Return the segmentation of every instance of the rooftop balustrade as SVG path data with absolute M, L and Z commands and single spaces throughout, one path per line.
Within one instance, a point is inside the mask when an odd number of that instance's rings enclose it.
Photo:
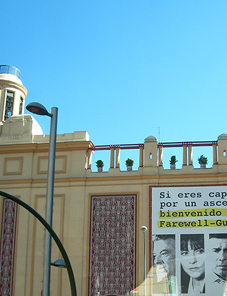
M 182 148 L 182 165 L 181 170 L 185 167 L 193 167 L 193 149 L 199 147 L 211 147 L 211 152 L 209 156 L 209 166 L 211 165 L 212 168 L 217 165 L 227 165 L 227 135 L 223 134 L 219 136 L 217 141 L 199 141 L 177 142 L 168 142 L 158 143 L 156 138 L 152 137 L 152 136 L 145 139 L 145 142 L 140 144 L 129 144 L 107 145 L 100 145 L 91 147 L 88 151 L 87 160 L 87 169 L 91 169 L 92 159 L 92 154 L 98 151 L 110 150 L 110 164 L 109 169 L 120 168 L 120 151 L 127 149 L 129 150 L 134 149 L 139 149 L 139 168 L 154 167 L 163 167 L 163 150 L 170 148 L 177 148 Z

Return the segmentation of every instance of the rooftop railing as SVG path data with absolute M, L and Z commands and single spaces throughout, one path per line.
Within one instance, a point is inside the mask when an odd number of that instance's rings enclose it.
M 163 167 L 163 149 L 170 148 L 176 148 L 181 147 L 183 151 L 182 152 L 182 166 L 193 166 L 193 158 L 192 153 L 193 147 L 211 147 L 213 151 L 212 155 L 213 161 L 213 165 L 216 165 L 218 162 L 218 156 L 224 159 L 220 159 L 221 163 L 226 161 L 225 157 L 227 149 L 222 147 L 223 146 L 218 147 L 218 141 L 198 141 L 176 142 L 168 142 L 158 143 L 156 139 L 150 141 L 148 138 L 144 143 L 134 144 L 127 144 L 105 145 L 101 145 L 93 146 L 89 149 L 88 154 L 88 163 L 87 168 L 91 168 L 91 154 L 98 151 L 110 150 L 110 168 L 119 168 L 120 162 L 120 150 L 131 149 L 139 149 L 139 167 L 159 166 Z
M 1 74 L 7 73 L 5 74 L 10 74 L 14 75 L 19 78 L 20 78 L 21 73 L 20 73 L 19 69 L 16 68 L 16 67 L 8 65 L 0 65 L 0 74 L 3 73 Z

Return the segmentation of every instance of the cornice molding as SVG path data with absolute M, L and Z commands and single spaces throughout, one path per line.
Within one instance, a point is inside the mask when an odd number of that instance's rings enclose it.
M 203 174 L 199 175 L 195 174 L 191 175 L 166 176 L 152 175 L 140 176 L 142 175 L 127 176 L 93 177 L 75 177 L 59 178 L 55 178 L 55 186 L 60 183 L 67 183 L 71 186 L 73 186 L 72 183 L 81 183 L 82 186 L 101 186 L 108 185 L 104 183 L 108 181 L 108 183 L 116 181 L 122 181 L 118 184 L 124 185 L 125 181 L 137 181 L 135 180 L 142 181 L 142 185 L 160 186 L 163 184 L 167 184 L 169 186 L 168 180 L 173 180 L 169 177 L 175 177 L 175 182 L 171 184 L 174 185 L 178 184 L 180 185 L 184 184 L 184 186 L 190 185 L 194 184 L 196 186 L 200 181 L 200 185 L 206 185 L 211 182 L 214 184 L 219 184 L 219 183 L 223 185 L 227 184 L 227 173 L 220 173 L 216 174 Z M 22 184 L 26 184 L 30 187 L 36 184 L 46 184 L 46 178 L 42 179 L 32 179 L 0 180 L 0 186 L 3 185 L 18 184 L 16 185 Z M 182 182 L 182 178 L 190 179 L 190 182 Z M 224 177 L 226 181 L 221 180 Z M 206 179 L 203 181 L 200 179 Z M 138 183 L 134 184 L 138 186 Z M 96 184 L 92 183 L 95 182 Z M 64 185 L 61 186 L 64 187 Z
M 23 144 L 23 143 L 19 144 L 13 143 L 12 144 L 0 145 L 0 154 L 29 153 L 36 153 L 47 152 L 48 154 L 49 147 L 49 143 L 27 143 Z M 67 151 L 72 151 L 85 150 L 85 151 L 90 148 L 93 144 L 92 141 L 83 141 L 79 142 L 75 141 L 70 141 L 72 142 L 57 142 L 56 145 L 56 152 Z
M 0 80 L 0 85 L 1 85 L 4 87 L 2 88 L 10 86 L 18 89 L 24 93 L 25 97 L 26 97 L 28 92 L 26 88 L 22 85 L 16 83 L 16 82 L 5 80 Z

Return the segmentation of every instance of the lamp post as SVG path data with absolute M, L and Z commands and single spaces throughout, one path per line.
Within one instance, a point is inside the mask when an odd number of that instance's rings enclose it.
M 147 227 L 145 226 L 141 226 L 140 230 L 144 235 L 144 280 L 145 282 L 146 274 L 146 251 L 145 236 L 145 232 L 147 231 Z
M 38 115 L 45 115 L 51 117 L 50 139 L 49 140 L 48 164 L 47 182 L 46 201 L 46 213 L 45 218 L 48 224 L 52 227 L 53 205 L 54 180 L 55 162 L 56 144 L 57 124 L 57 120 L 58 108 L 52 106 L 51 113 L 48 112 L 44 106 L 36 102 L 32 102 L 26 106 L 26 109 L 31 112 Z M 45 230 L 44 256 L 44 263 L 43 286 L 43 296 L 50 296 L 50 276 L 51 254 L 51 236 L 49 232 Z

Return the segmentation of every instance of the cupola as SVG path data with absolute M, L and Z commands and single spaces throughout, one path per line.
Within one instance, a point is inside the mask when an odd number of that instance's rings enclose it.
M 24 115 L 24 105 L 25 99 L 27 95 L 27 89 L 23 85 L 20 79 L 20 71 L 15 67 L 7 65 L 0 65 L 0 124 L 2 125 L 6 119 L 13 115 Z

